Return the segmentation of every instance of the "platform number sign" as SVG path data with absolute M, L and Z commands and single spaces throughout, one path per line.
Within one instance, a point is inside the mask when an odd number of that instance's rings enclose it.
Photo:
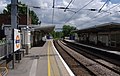
M 20 49 L 21 45 L 21 42 L 20 33 L 18 29 L 14 29 L 14 52 Z

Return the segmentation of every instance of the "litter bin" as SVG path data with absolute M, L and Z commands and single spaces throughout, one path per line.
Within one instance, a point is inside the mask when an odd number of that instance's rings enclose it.
M 15 53 L 15 59 L 17 60 L 21 60 L 21 53 L 19 52 L 20 53 Z

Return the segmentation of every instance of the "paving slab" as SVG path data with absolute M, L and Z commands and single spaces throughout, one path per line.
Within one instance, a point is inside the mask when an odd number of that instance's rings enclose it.
M 13 69 L 9 69 L 8 75 L 6 76 L 71 76 L 66 68 L 58 55 L 58 54 L 54 48 L 52 40 L 47 40 L 45 44 L 43 45 L 45 46 L 39 47 L 34 47 L 29 50 L 29 54 L 24 56 L 20 62 L 21 63 L 15 63 L 15 68 Z

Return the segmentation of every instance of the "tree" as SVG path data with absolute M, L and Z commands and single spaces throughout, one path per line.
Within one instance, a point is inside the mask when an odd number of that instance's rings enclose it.
M 63 34 L 61 31 L 52 31 L 50 34 L 52 35 L 54 39 L 57 39 L 62 38 Z
M 27 9 L 26 5 L 21 3 L 22 2 L 18 2 L 18 5 L 22 5 L 22 7 L 20 6 L 18 6 L 18 14 L 20 14 L 23 15 L 21 14 L 27 15 Z M 31 17 L 32 24 L 39 24 L 39 21 L 38 23 L 39 19 L 34 11 L 30 11 L 29 9 L 30 14 L 29 14 Z M 8 4 L 6 8 L 3 10 L 3 14 L 11 14 L 11 4 Z
M 39 22 L 39 19 L 35 13 L 33 12 L 35 11 L 31 11 L 30 14 L 32 20 L 32 24 L 39 24 L 38 20 Z
M 64 25 L 63 28 L 63 37 L 72 35 L 73 34 L 72 31 L 77 29 L 75 28 L 77 27 L 75 27 L 68 25 Z

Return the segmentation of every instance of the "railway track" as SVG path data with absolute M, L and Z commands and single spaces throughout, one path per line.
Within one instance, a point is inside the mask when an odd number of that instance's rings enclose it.
M 79 46 L 73 45 L 75 44 L 69 44 L 69 42 L 66 46 L 70 47 L 71 49 L 73 49 L 78 52 L 90 59 L 106 67 L 119 74 L 120 74 L 120 63 L 119 65 L 120 62 L 120 61 L 119 61 L 115 59 L 114 60 L 106 56 L 99 54 L 99 51 L 100 50 L 96 50 L 94 51 L 98 51 L 96 54 L 96 52 L 94 53 L 89 50 L 87 50 L 83 48 L 82 48 Z M 78 51 L 81 50 L 83 51 Z M 73 46 L 71 47 L 69 46 Z M 106 52 L 105 54 L 107 54 Z M 97 53 L 98 53 L 98 54 L 97 55 Z M 111 54 L 111 56 L 112 56 L 112 55 Z
M 80 49 L 74 47 L 74 49 L 73 49 L 73 46 L 70 46 L 70 45 L 65 46 L 67 44 L 63 42 L 61 43 L 60 41 L 54 41 L 54 43 L 61 56 L 60 53 L 63 58 L 69 66 L 73 72 L 76 76 L 120 76 L 120 70 L 117 69 L 115 69 L 119 67 L 113 64 L 110 63 L 102 59 L 100 59 L 99 57 L 96 56 L 93 56 L 92 54 L 89 53 L 83 53 L 83 49 L 82 52 L 78 52 L 77 50 L 80 50 Z M 69 46 L 68 48 L 67 46 Z M 69 47 L 71 47 L 70 49 Z M 116 68 L 113 67 L 116 67 Z M 72 49 L 71 49 L 72 48 Z

